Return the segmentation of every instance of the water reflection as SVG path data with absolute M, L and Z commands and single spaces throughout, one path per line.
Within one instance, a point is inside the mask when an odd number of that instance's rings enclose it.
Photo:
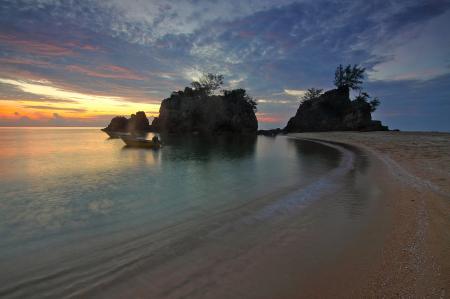
M 155 165 L 161 163 L 161 155 L 159 150 L 154 150 L 142 148 L 135 148 L 124 145 L 121 149 L 121 156 L 120 154 L 121 159 L 125 159 L 135 165 Z
M 257 136 L 247 136 L 225 135 L 216 136 L 206 135 L 190 135 L 186 136 L 166 135 L 160 135 L 163 144 L 162 155 L 162 160 L 172 160 L 176 159 L 183 160 L 200 160 L 223 159 L 240 159 L 250 156 L 254 153 L 256 144 Z
M 354 166 L 350 171 L 347 177 L 346 185 L 349 190 L 353 190 L 353 193 L 349 196 L 345 202 L 345 206 L 349 217 L 352 218 L 358 217 L 364 213 L 371 201 L 375 196 L 377 191 L 376 186 L 368 174 L 369 160 L 367 154 L 358 148 L 348 145 L 341 145 L 345 148 L 351 151 L 355 154 L 354 162 Z
M 324 166 L 328 168 L 334 168 L 338 166 L 340 161 L 339 157 L 341 153 L 335 149 L 331 147 L 325 146 L 316 142 L 308 141 L 303 141 L 299 142 L 298 140 L 292 138 L 288 138 L 288 143 L 290 146 L 295 148 L 298 155 L 299 155 L 299 159 L 305 160 L 310 162 L 315 163 L 319 162 L 325 164 Z

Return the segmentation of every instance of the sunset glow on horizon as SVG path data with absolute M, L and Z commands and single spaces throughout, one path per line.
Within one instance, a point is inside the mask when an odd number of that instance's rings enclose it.
M 0 117 L 5 119 L 14 120 L 18 120 L 22 119 L 39 122 L 46 123 L 50 120 L 68 120 L 85 121 L 89 122 L 95 119 L 103 116 L 110 117 L 116 115 L 121 115 L 128 116 L 137 111 L 145 111 L 148 116 L 153 117 L 158 115 L 160 103 L 135 103 L 124 97 L 89 94 L 68 90 L 53 86 L 51 82 L 47 81 L 29 81 L 31 82 L 0 78 L 0 83 L 10 85 L 22 91 L 31 95 L 40 96 L 39 100 L 29 99 L 6 99 L 1 101 Z

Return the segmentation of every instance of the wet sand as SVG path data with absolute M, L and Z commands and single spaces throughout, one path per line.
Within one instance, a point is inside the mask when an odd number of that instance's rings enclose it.
M 350 290 L 343 285 L 333 287 L 331 291 L 323 292 L 323 282 L 317 281 L 317 291 L 312 291 L 311 295 L 319 297 L 334 294 L 340 298 L 348 295 L 370 297 L 416 297 L 446 298 L 450 292 L 450 134 L 444 133 L 400 132 L 369 132 L 365 133 L 347 132 L 324 132 L 322 133 L 304 133 L 290 134 L 290 137 L 304 139 L 343 143 L 358 147 L 369 154 L 372 160 L 372 164 L 377 166 L 374 180 L 382 179 L 384 192 L 381 212 L 371 228 L 376 232 L 376 226 L 385 231 L 384 239 L 375 257 L 365 271 L 360 271 L 355 280 L 355 273 L 359 272 L 353 265 L 356 261 L 355 256 L 349 251 L 347 257 L 340 260 L 330 272 L 329 279 L 345 276 L 344 281 L 352 281 Z M 357 253 L 364 243 L 355 244 L 354 249 Z M 354 274 L 348 275 L 347 268 Z

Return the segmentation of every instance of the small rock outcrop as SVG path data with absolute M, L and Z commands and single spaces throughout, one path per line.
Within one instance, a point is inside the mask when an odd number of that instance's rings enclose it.
M 188 87 L 183 91 L 174 92 L 170 97 L 162 101 L 159 113 L 159 117 L 154 119 L 152 126 L 158 127 L 158 131 L 172 133 L 187 133 L 191 132 L 206 133 L 222 133 L 226 132 L 244 134 L 255 134 L 258 127 L 257 119 L 254 110 L 256 104 L 246 95 L 245 90 L 241 89 L 227 91 L 222 95 L 209 95 L 199 93 Z
M 128 120 L 126 117 L 120 116 L 114 117 L 106 128 L 102 129 L 106 132 L 123 132 L 121 133 L 130 132 L 151 132 L 155 130 L 149 123 L 149 121 L 146 116 L 145 112 L 140 111 L 135 114 L 132 114 Z
M 277 129 L 260 130 L 257 131 L 257 135 L 261 135 L 265 136 L 274 137 L 278 135 L 283 133 L 283 130 L 279 128 L 275 128 Z
M 342 87 L 337 89 L 329 90 L 316 98 L 307 100 L 301 103 L 294 117 L 289 120 L 287 125 L 283 130 L 288 133 L 293 132 L 341 131 L 385 131 L 389 129 L 378 121 L 372 120 L 371 113 L 371 106 L 368 102 L 359 100 L 351 101 L 348 87 Z
M 110 123 L 107 127 L 103 129 L 104 131 L 113 132 L 127 132 L 128 123 L 128 119 L 125 117 L 121 116 L 117 116 L 113 118 Z
M 132 132 L 147 132 L 152 131 L 152 127 L 150 126 L 148 118 L 146 116 L 145 112 L 141 111 L 140 111 L 135 114 L 132 114 L 129 120 L 128 121 L 127 127 L 127 131 Z

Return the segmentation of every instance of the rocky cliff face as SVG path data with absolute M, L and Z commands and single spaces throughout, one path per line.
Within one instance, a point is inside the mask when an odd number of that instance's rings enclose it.
M 373 121 L 371 115 L 371 108 L 370 104 L 364 101 L 350 101 L 349 88 L 340 88 L 328 91 L 314 99 L 305 101 L 301 103 L 295 116 L 290 119 L 287 125 L 284 129 L 285 132 L 303 132 L 326 131 L 368 131 L 387 130 L 388 128 L 382 125 L 380 121 Z
M 110 132 L 147 132 L 154 131 L 147 118 L 145 112 L 140 111 L 135 114 L 132 114 L 130 118 L 128 119 L 122 116 L 118 116 L 113 118 L 110 123 L 104 130 Z
M 170 98 L 164 99 L 161 104 L 159 117 L 153 121 L 152 125 L 158 128 L 160 132 L 179 133 L 195 132 L 206 133 L 219 133 L 223 132 L 242 133 L 256 133 L 258 125 L 254 110 L 244 97 L 233 94 L 220 96 L 216 95 L 211 96 L 190 94 L 186 91 L 172 94 Z

